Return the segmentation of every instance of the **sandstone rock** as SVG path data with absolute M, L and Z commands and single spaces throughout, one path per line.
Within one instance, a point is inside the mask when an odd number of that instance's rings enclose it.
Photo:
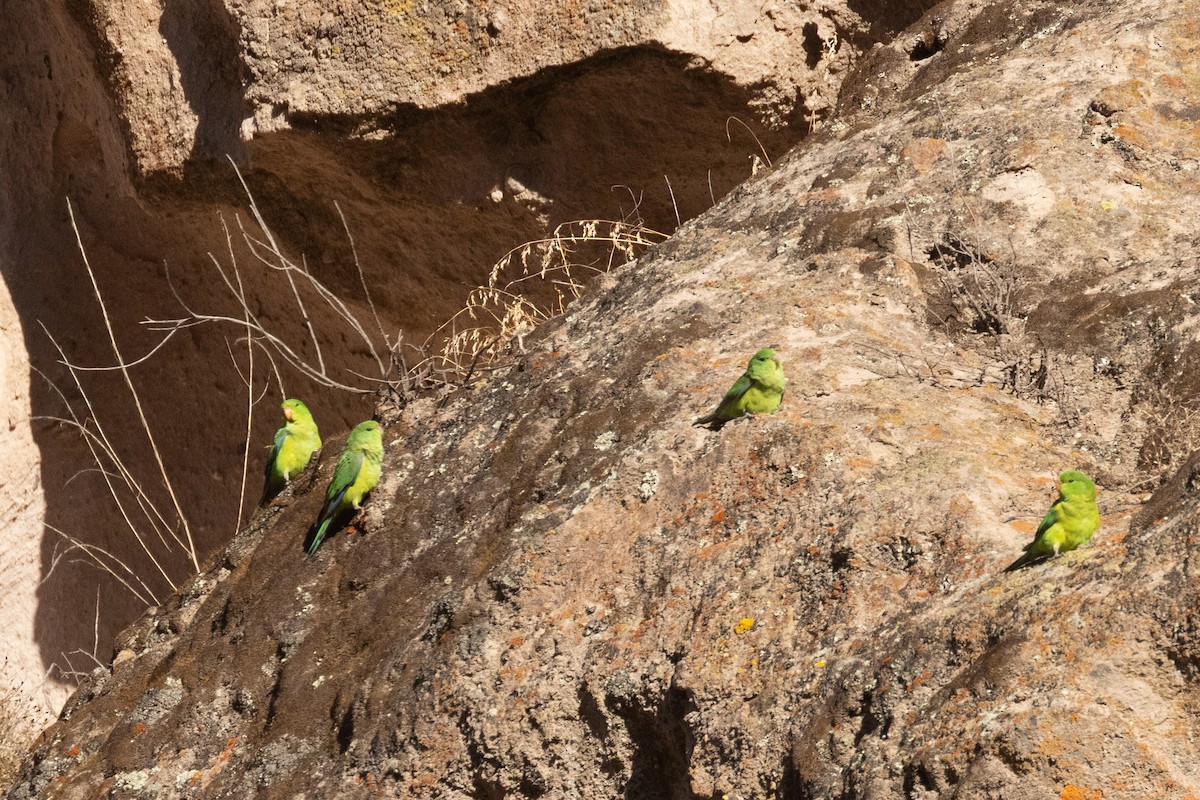
M 1195 744 L 1195 507 L 1187 498 L 1189 466 L 1147 506 L 1163 511 L 1130 520 L 1146 494 L 1197 445 L 1183 409 L 1194 395 L 1193 286 L 1199 223 L 1185 211 L 1199 154 L 1193 131 L 1196 30 L 1183 3 L 1015 1 L 947 7 L 934 34 L 903 35 L 859 65 L 835 125 L 526 340 L 528 350 L 443 406 L 422 400 L 388 422 L 386 476 L 372 501 L 376 524 L 335 536 L 313 561 L 301 556 L 299 537 L 320 503 L 317 491 L 252 524 L 232 545 L 249 556 L 174 603 L 191 621 L 138 640 L 139 660 L 103 679 L 44 737 L 9 796 L 80 792 L 285 796 L 678 796 L 931 798 L 935 796 L 1186 796 L 1200 791 Z M 1102 487 L 1103 527 L 1090 547 L 1015 575 L 1003 573 L 1052 499 L 1052 476 L 1067 465 L 1091 470 Z M 780 413 L 736 422 L 715 434 L 689 426 L 758 346 L 770 343 L 785 357 L 791 382 Z
M 458 310 L 505 252 L 571 218 L 637 215 L 664 230 L 704 209 L 751 173 L 753 153 L 781 154 L 807 130 L 795 87 L 820 80 L 825 114 L 852 48 L 813 61 L 804 24 L 829 32 L 828 10 L 856 31 L 882 25 L 842 6 L 774 14 L 786 29 L 740 42 L 706 6 L 699 29 L 668 25 L 675 10 L 650 4 L 595 4 L 580 18 L 573 4 L 544 12 L 570 25 L 542 25 L 544 5 L 420 6 L 293 8 L 267 4 L 149 3 L 131 0 L 49 4 L 10 0 L 0 113 L 10 127 L 0 146 L 0 268 L 13 303 L 5 343 L 16 359 L 9 374 L 18 406 L 28 397 L 29 410 L 15 418 L 12 464 L 30 464 L 39 481 L 15 474 L 4 485 L 29 503 L 11 538 L 30 548 L 5 555 L 5 593 L 18 619 L 6 644 L 14 682 L 36 687 L 48 677 L 54 707 L 78 660 L 138 616 L 145 603 L 85 559 L 66 536 L 112 554 L 145 579 L 155 604 L 188 578 L 194 566 L 180 548 L 156 552 L 157 567 L 135 542 L 107 489 L 78 433 L 47 420 L 67 413 L 49 380 L 82 405 L 48 331 L 73 362 L 90 367 L 115 363 L 67 213 L 67 199 L 124 352 L 133 359 L 152 350 L 159 339 L 140 322 L 182 313 L 175 291 L 192 307 L 224 313 L 231 303 L 208 254 L 239 260 L 251 305 L 291 340 L 342 352 L 340 366 L 361 373 L 373 367 L 362 349 L 345 353 L 347 332 L 330 309 L 311 307 L 316 343 L 290 310 L 290 294 L 236 237 L 231 253 L 221 227 L 247 221 L 246 198 L 226 156 L 236 160 L 282 245 L 360 313 L 369 313 L 356 262 L 360 263 L 384 326 L 417 345 Z M 275 396 L 255 409 L 253 442 L 246 440 L 238 374 L 229 360 L 230 330 L 190 330 L 133 373 L 198 551 L 206 555 L 225 545 L 236 526 L 244 452 L 254 475 L 264 454 L 257 442 L 278 424 Z M 124 382 L 112 372 L 84 375 L 96 416 L 157 504 L 171 506 Z M 370 400 L 332 394 L 293 375 L 286 381 L 333 431 L 370 413 Z M 739 33 L 768 24 L 731 14 Z M 511 178 L 524 191 L 494 196 Z M 197 429 L 210 437 L 193 447 Z
M 1194 11 L 1182 1 L 950 3 L 856 65 L 832 124 L 523 342 L 526 349 L 444 403 L 425 398 L 386 418 L 388 457 L 366 530 L 339 532 L 309 561 L 300 542 L 322 499 L 315 489 L 255 518 L 206 573 L 121 639 L 139 657 L 115 675 L 96 674 L 36 747 L 8 796 L 671 797 L 1099 797 L 1187 797 L 1200 793 L 1195 742 L 1197 650 L 1194 474 L 1195 252 L 1200 223 L 1188 209 L 1198 159 Z M 1053 497 L 1053 475 L 1066 466 L 1087 469 L 1101 485 L 1102 527 L 1090 546 L 1029 570 L 1004 574 Z M 783 355 L 791 383 L 778 414 L 735 421 L 716 434 L 690 426 L 759 346 L 771 344 Z

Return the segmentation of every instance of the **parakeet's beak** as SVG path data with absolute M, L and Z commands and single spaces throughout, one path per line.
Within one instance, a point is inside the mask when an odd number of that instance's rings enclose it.
M 290 408 L 286 408 L 283 413 L 286 420 L 290 422 L 293 421 L 293 410 Z
M 771 360 L 781 369 L 782 365 L 781 360 L 777 354 L 773 356 Z

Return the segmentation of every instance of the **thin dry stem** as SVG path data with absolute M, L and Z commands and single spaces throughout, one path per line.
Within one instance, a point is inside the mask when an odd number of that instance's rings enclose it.
M 677 228 L 682 225 L 676 199 L 671 185 L 668 176 L 664 175 L 664 181 L 666 182 L 671 200 L 673 209 L 675 215 Z
M 67 205 L 72 228 L 96 298 L 100 306 L 109 341 L 121 373 L 133 399 L 141 424 L 149 442 L 164 485 L 182 525 L 187 542 L 187 552 L 196 571 L 199 572 L 199 563 L 195 545 L 189 525 L 175 492 L 134 384 L 115 338 L 111 322 L 94 274 L 89 262 L 74 215 L 72 203 L 68 200 Z
M 109 439 L 96 415 L 90 399 L 72 366 L 66 359 L 62 349 L 43 324 L 43 329 L 60 356 L 60 363 L 66 366 L 88 411 L 90 422 L 95 426 L 95 432 L 82 421 L 57 385 L 43 374 L 49 385 L 59 396 L 71 416 L 70 420 L 51 417 L 46 418 L 72 426 L 80 431 L 115 503 L 129 529 L 134 535 L 141 547 L 172 590 L 176 588 L 169 575 L 145 540 L 128 512 L 112 479 L 113 474 L 104 468 L 105 460 L 115 468 L 116 474 L 133 494 L 144 515 L 165 548 L 170 552 L 171 548 L 163 535 L 164 529 L 181 548 L 185 546 L 148 496 L 140 483 L 127 468 Z
M 82 542 L 54 526 L 47 523 L 47 528 L 58 535 L 70 544 L 66 551 L 53 557 L 51 568 L 42 579 L 40 583 L 45 583 L 50 577 L 59 560 L 73 550 L 80 550 L 89 559 L 81 563 L 89 563 L 106 572 L 146 605 L 158 604 L 158 598 L 153 591 L 131 567 L 118 557 L 104 548 Z M 134 583 L 141 587 L 141 591 L 134 587 Z M 118 572 L 116 567 L 120 567 L 124 574 Z
M 765 162 L 769 168 L 772 167 L 772 163 L 766 150 L 757 136 L 751 128 L 742 120 L 735 116 L 730 116 L 726 122 L 726 126 L 727 141 L 732 142 L 732 136 L 729 128 L 730 122 L 736 121 L 748 131 L 757 144 Z
M 243 452 L 243 461 L 240 479 L 238 512 L 234 530 L 235 535 L 241 529 L 246 500 L 246 488 L 248 476 L 250 448 L 248 443 L 252 441 L 253 412 L 255 404 L 254 391 L 254 354 L 253 329 L 248 311 L 245 318 L 247 333 L 246 338 L 248 363 L 245 381 L 247 388 L 247 400 L 245 430 L 245 442 L 247 446 L 242 448 Z M 239 271 L 238 276 L 238 293 L 245 295 Z M 234 359 L 235 368 L 240 373 L 240 369 Z M 232 348 L 230 354 L 232 358 Z
M 271 232 L 259 210 L 256 202 L 237 164 L 231 157 L 226 155 L 247 196 L 249 207 L 257 223 L 269 242 L 268 248 L 282 261 L 286 261 Z M 320 372 L 324 373 L 326 369 L 320 344 L 313 325 L 290 271 L 286 271 L 286 276 L 294 297 L 310 336 L 315 346 Z M 231 240 L 227 242 L 232 264 L 237 264 Z M 245 231 L 242 227 L 239 219 L 239 227 L 245 236 Z M 221 226 L 225 226 L 223 217 Z M 306 269 L 303 274 L 308 275 Z M 247 237 L 248 244 L 251 239 Z
M 377 329 L 389 352 L 395 354 L 395 349 L 385 331 L 376 307 L 371 296 L 368 284 L 365 277 L 358 254 L 354 238 L 344 214 L 339 204 L 335 201 L 334 206 L 338 213 L 346 236 L 351 248 L 352 257 L 363 292 Z M 387 372 L 396 366 L 394 362 Z

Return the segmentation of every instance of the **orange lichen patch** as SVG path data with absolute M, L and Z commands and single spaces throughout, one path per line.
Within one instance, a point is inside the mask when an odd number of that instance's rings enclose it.
M 1118 123 L 1112 130 L 1113 135 L 1134 146 L 1144 149 L 1148 149 L 1150 144 L 1146 137 L 1129 125 L 1125 123 Z
M 919 675 L 910 682 L 906 688 L 907 692 L 911 693 L 916 688 L 930 679 L 932 673 L 928 670 L 926 670 Z
M 231 759 L 238 740 L 237 736 L 229 738 L 223 751 L 209 760 L 209 766 L 202 770 L 195 770 L 189 778 L 189 785 L 196 786 L 203 788 L 207 787 Z
M 1077 787 L 1071 784 L 1067 784 L 1062 790 L 1060 794 L 1060 800 L 1100 800 L 1103 796 L 1101 790 L 1092 790 L 1085 787 Z
M 1060 739 L 1056 737 L 1048 737 L 1041 740 L 1035 749 L 1038 754 L 1047 758 L 1055 758 L 1068 751 L 1064 742 Z
M 1121 111 L 1138 106 L 1143 106 L 1146 102 L 1146 86 L 1141 80 L 1131 79 L 1107 87 L 1098 94 L 1096 102 L 1115 111 Z
M 1037 526 L 1040 520 L 1036 523 L 1030 520 L 1022 519 L 1018 519 L 1007 522 L 1006 524 L 1017 532 L 1029 536 L 1037 530 Z
M 945 431 L 938 425 L 932 423 L 924 426 L 925 433 L 932 439 L 941 441 L 947 438 Z
M 969 497 L 960 494 L 951 498 L 949 505 L 949 511 L 956 516 L 960 517 L 970 513 L 974 508 L 974 504 Z
M 521 667 L 512 667 L 506 666 L 501 668 L 497 671 L 497 675 L 503 680 L 510 680 L 516 683 L 523 683 L 529 675 L 529 669 Z
M 134 725 L 132 733 L 133 732 L 134 735 L 138 735 L 142 733 L 147 729 L 147 724 L 139 722 Z
M 377 783 L 371 772 L 367 772 L 363 778 L 363 780 L 372 793 L 377 793 L 379 790 Z
M 737 635 L 742 635 L 750 631 L 754 626 L 755 622 L 754 618 L 744 617 L 734 626 L 734 633 Z
M 947 150 L 947 140 L 935 138 L 923 138 L 915 140 L 903 149 L 906 158 L 916 169 L 919 173 L 924 174 L 928 172 L 936 161 Z
M 1187 84 L 1183 77 L 1177 74 L 1165 74 L 1156 77 L 1155 82 L 1159 88 L 1174 92 L 1184 92 L 1187 88 Z

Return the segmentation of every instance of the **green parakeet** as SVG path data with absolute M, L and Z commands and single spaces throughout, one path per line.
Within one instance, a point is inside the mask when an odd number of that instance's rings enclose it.
M 374 488 L 380 479 L 383 449 L 381 428 L 377 422 L 369 420 L 359 424 L 351 431 L 344 449 L 338 461 L 326 494 L 326 501 L 315 526 L 315 534 L 307 550 L 309 555 L 315 553 L 332 522 L 341 514 L 350 509 L 358 509 L 366 495 Z
M 749 413 L 772 413 L 777 410 L 783 397 L 787 381 L 780 361 L 773 349 L 766 348 L 760 350 L 752 357 L 744 374 L 734 383 L 715 410 L 695 421 L 695 425 L 710 424 L 717 429 L 726 422 Z
M 320 448 L 322 444 L 316 423 L 304 403 L 297 399 L 288 399 L 282 403 L 281 408 L 286 421 L 284 426 L 277 431 L 266 463 L 264 488 L 260 505 L 264 504 L 281 491 L 289 480 L 305 468 L 313 452 Z
M 1094 482 L 1084 473 L 1074 470 L 1067 470 L 1059 475 L 1059 496 L 1041 522 L 1031 543 L 1026 546 L 1023 555 L 1007 567 L 1005 571 L 1012 571 L 1074 549 L 1088 541 L 1099 527 L 1100 518 L 1095 498 L 1096 490 Z

